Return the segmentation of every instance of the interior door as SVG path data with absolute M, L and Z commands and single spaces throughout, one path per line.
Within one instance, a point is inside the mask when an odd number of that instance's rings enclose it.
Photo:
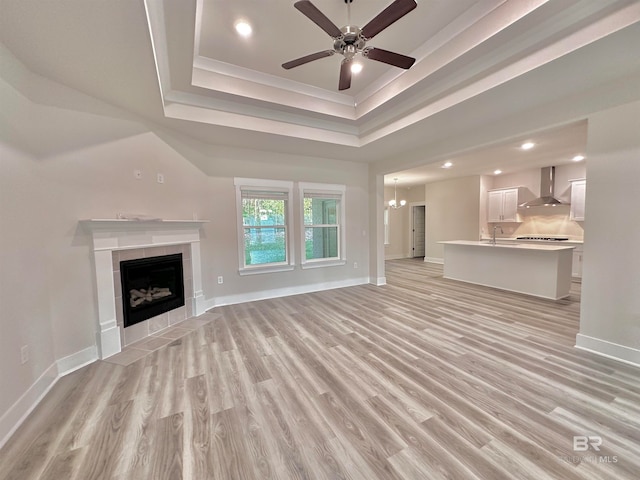
M 425 257 L 425 205 L 420 206 L 412 206 L 412 257 Z

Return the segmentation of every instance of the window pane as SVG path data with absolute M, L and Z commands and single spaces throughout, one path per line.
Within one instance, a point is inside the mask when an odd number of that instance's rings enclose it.
M 250 198 L 242 198 L 243 214 L 243 226 L 258 226 L 281 225 L 285 225 L 286 221 L 285 222 L 286 200 Z
M 304 198 L 304 221 L 305 225 L 322 224 L 338 224 L 338 213 L 339 200 L 335 199 L 327 199 L 311 197 L 311 198 Z
M 338 258 L 338 226 L 334 227 L 305 227 L 305 248 L 307 260 L 313 259 L 334 258 Z
M 286 229 L 281 227 L 279 228 L 244 228 L 245 257 L 245 265 L 259 265 L 264 264 L 286 262 Z

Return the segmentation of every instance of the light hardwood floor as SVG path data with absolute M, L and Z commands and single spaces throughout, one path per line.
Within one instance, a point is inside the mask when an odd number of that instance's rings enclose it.
M 367 285 L 218 308 L 175 334 L 166 335 L 153 352 L 135 348 L 111 361 L 98 361 L 61 379 L 0 453 L 0 478 L 70 480 L 114 479 L 359 479 L 363 480 L 428 479 L 637 479 L 640 468 L 640 369 L 574 349 L 578 327 L 580 284 L 574 284 L 570 299 L 555 302 L 442 279 L 442 267 L 415 260 L 387 261 L 387 286 L 377 287 Z M 601 436 L 600 450 L 574 451 L 573 436 Z

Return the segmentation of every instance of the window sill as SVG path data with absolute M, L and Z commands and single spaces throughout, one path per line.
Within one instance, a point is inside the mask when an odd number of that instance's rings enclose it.
M 295 265 L 280 265 L 276 266 L 271 266 L 257 267 L 243 268 L 238 271 L 241 276 L 259 274 L 274 273 L 287 271 L 291 271 L 295 269 Z
M 335 266 L 339 266 L 346 265 L 346 260 L 340 260 L 330 259 L 332 260 L 320 261 L 314 261 L 301 264 L 301 268 L 304 269 L 318 268 Z

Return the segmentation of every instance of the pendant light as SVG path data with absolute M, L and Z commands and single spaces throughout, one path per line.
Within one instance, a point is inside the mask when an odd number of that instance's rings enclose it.
M 392 208 L 396 209 L 402 207 L 406 204 L 406 200 L 401 200 L 398 204 L 397 197 L 397 183 L 398 179 L 394 177 L 394 199 L 390 200 L 388 203 L 389 207 Z

